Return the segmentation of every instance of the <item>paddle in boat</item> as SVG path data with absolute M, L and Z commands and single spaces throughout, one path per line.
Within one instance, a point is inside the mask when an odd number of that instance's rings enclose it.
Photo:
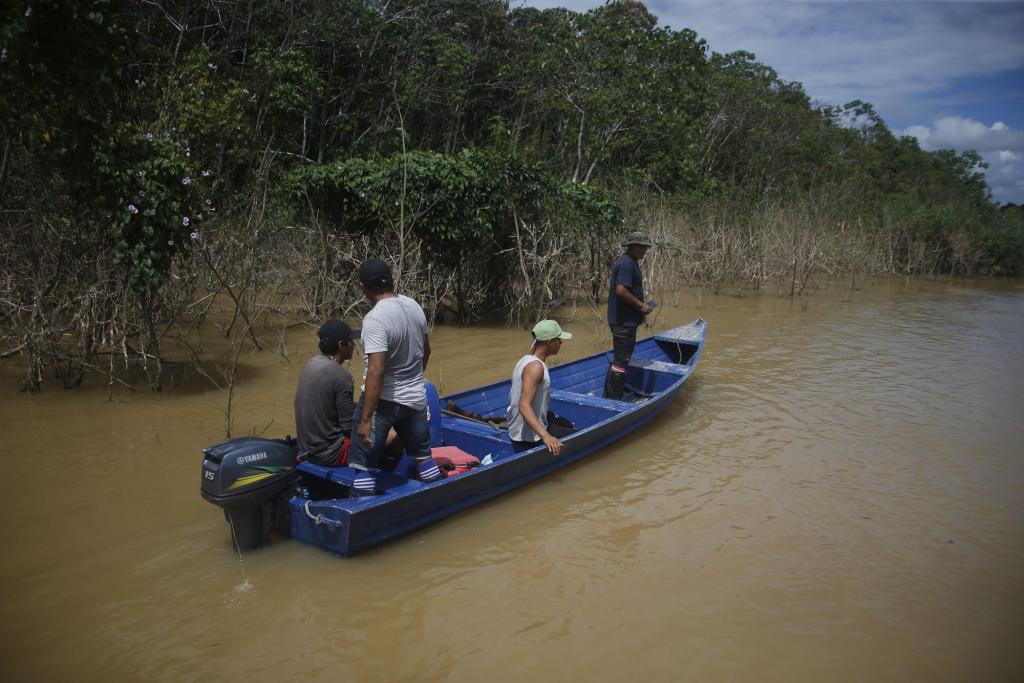
M 458 512 L 524 484 L 597 451 L 647 423 L 673 400 L 694 370 L 703 350 L 706 322 L 700 319 L 637 342 L 627 372 L 627 401 L 604 399 L 603 386 L 612 352 L 604 352 L 550 368 L 551 410 L 572 422 L 575 431 L 562 439 L 562 454 L 556 457 L 543 445 L 517 453 L 503 428 L 479 416 L 505 415 L 511 382 L 507 380 L 441 397 L 427 382 L 428 410 L 433 456 L 448 476 L 440 481 L 424 483 L 410 477 L 416 471 L 412 461 L 404 455 L 394 470 L 378 473 L 376 496 L 350 497 L 350 488 L 357 471 L 349 467 L 328 468 L 306 462 L 296 463 L 296 440 L 241 437 L 203 449 L 202 498 L 224 509 L 235 542 L 241 550 L 265 544 L 272 529 L 346 557 Z

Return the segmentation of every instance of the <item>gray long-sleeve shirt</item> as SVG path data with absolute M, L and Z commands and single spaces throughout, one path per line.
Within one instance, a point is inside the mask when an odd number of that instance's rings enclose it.
M 307 456 L 320 454 L 351 433 L 352 419 L 355 407 L 353 401 L 354 383 L 350 373 L 331 358 L 321 355 L 310 359 L 301 372 L 295 397 L 295 418 L 300 452 Z

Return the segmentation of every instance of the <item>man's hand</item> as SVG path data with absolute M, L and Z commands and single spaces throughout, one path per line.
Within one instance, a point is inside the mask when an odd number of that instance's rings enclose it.
M 361 418 L 357 426 L 356 433 L 357 438 L 367 447 L 372 447 L 372 442 L 370 436 L 372 415 L 368 418 L 361 417 Z
M 562 444 L 559 440 L 549 433 L 545 433 L 543 437 L 542 436 L 543 441 L 547 447 L 555 456 L 559 456 L 562 448 Z
M 645 303 L 641 303 L 641 305 L 639 309 L 645 317 L 653 311 L 652 307 Z

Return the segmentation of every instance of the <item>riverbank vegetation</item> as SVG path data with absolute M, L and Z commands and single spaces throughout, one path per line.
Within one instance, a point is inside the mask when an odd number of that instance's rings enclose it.
M 614 1 L 588 13 L 510 7 L 501 0 L 321 0 L 245 3 L 185 0 L 33 2 L 7 4 L 0 32 L 0 354 L 23 368 L 23 388 L 36 391 L 51 372 L 70 388 L 95 371 L 111 382 L 130 382 L 141 367 L 153 389 L 161 388 L 171 356 L 232 392 L 242 348 L 273 346 L 266 329 L 361 313 L 353 271 L 366 256 L 383 255 L 394 267 L 400 289 L 419 299 L 433 318 L 466 322 L 496 313 L 523 324 L 556 306 L 604 296 L 606 271 L 625 230 L 642 227 L 656 237 L 647 280 L 658 290 L 684 285 L 759 289 L 796 297 L 842 273 L 1020 274 L 1024 268 L 1024 225 L 1019 208 L 1001 210 L 991 202 L 976 153 L 923 152 L 912 138 L 894 136 L 868 103 L 818 104 L 749 53 L 716 54 L 690 29 L 661 27 L 640 1 Z M 230 342 L 225 359 L 211 366 L 191 332 L 214 319 Z

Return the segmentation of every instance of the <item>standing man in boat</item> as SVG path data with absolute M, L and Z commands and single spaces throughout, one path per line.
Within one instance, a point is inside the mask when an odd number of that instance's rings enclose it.
M 431 457 L 430 443 L 423 372 L 431 354 L 425 314 L 417 302 L 406 296 L 395 293 L 391 269 L 382 259 L 368 259 L 358 269 L 359 288 L 373 306 L 363 320 L 362 343 L 365 360 L 362 394 L 353 419 L 355 432 L 349 458 L 349 465 L 361 471 L 353 482 L 354 495 L 374 495 L 376 489 L 373 470 L 379 469 L 390 428 L 394 428 L 407 454 L 417 461 L 420 480 L 431 481 L 441 479 L 443 475 Z
M 546 359 L 558 353 L 563 340 L 571 339 L 572 335 L 562 330 L 557 322 L 552 320 L 542 320 L 533 327 L 532 335 L 534 340 L 529 353 L 519 360 L 512 373 L 509 403 L 505 414 L 510 438 L 515 449 L 519 451 L 535 447 L 542 441 L 555 456 L 561 455 L 562 443 L 551 431 L 557 431 L 553 425 L 549 427 L 550 379 Z
M 300 458 L 313 463 L 330 467 L 342 466 L 347 462 L 353 414 L 355 409 L 353 398 L 354 384 L 351 373 L 342 365 L 352 357 L 355 339 L 360 338 L 360 331 L 351 329 L 345 322 L 331 319 L 325 322 L 317 332 L 321 354 L 310 359 L 301 372 L 294 401 L 295 417 Z
M 616 400 L 623 400 L 626 372 L 635 345 L 637 329 L 653 308 L 644 301 L 643 279 L 639 264 L 653 243 L 646 233 L 636 231 L 629 234 L 623 245 L 627 250 L 614 261 L 611 272 L 607 316 L 612 335 L 613 359 L 607 374 L 604 389 L 605 397 Z

